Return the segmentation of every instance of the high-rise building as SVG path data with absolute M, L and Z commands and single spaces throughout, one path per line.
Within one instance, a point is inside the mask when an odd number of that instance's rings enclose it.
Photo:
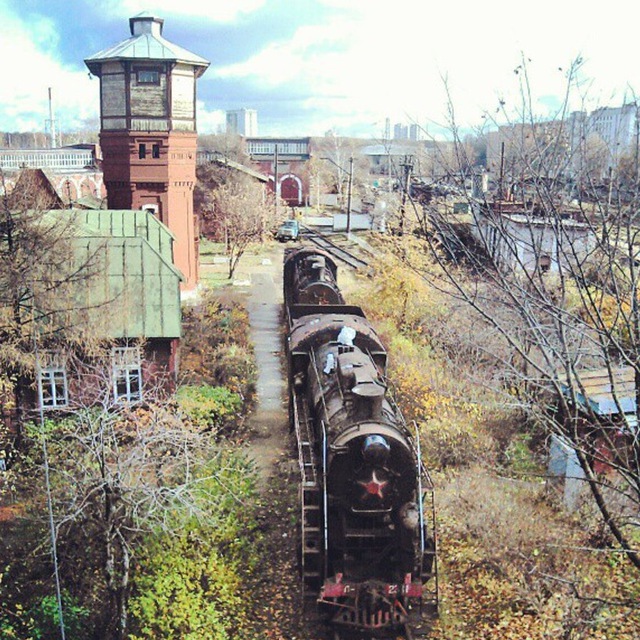
M 130 19 L 131 37 L 84 60 L 92 74 L 100 78 L 100 96 L 101 114 L 100 143 L 103 154 L 103 169 L 109 209 L 150 209 L 174 234 L 174 263 L 184 276 L 183 290 L 193 290 L 198 283 L 198 243 L 193 205 L 197 144 L 196 121 L 196 79 L 202 75 L 209 65 L 208 61 L 166 40 L 162 35 L 164 20 L 147 13 L 142 13 Z
M 588 124 L 588 133 L 597 133 L 606 145 L 609 152 L 610 161 L 613 165 L 617 164 L 622 156 L 635 146 L 638 147 L 638 107 L 632 103 L 617 107 L 605 107 L 597 109 L 589 115 Z
M 409 139 L 413 141 L 421 141 L 425 139 L 425 130 L 420 125 L 416 123 L 409 124 Z
M 226 131 L 228 134 L 239 135 L 246 137 L 254 137 L 258 135 L 257 111 L 253 109 L 248 109 L 242 108 L 242 109 L 226 111 Z
M 394 126 L 394 133 L 393 138 L 397 140 L 402 139 L 408 139 L 408 129 L 407 125 L 403 125 L 402 123 L 396 123 Z

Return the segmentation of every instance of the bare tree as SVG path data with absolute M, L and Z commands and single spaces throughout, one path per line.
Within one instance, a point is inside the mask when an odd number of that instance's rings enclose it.
M 437 274 L 425 274 L 453 297 L 467 304 L 479 327 L 492 334 L 493 350 L 486 355 L 510 403 L 517 397 L 524 410 L 544 427 L 548 435 L 560 438 L 574 450 L 603 521 L 628 560 L 640 570 L 637 542 L 640 531 L 640 372 L 640 290 L 638 269 L 640 248 L 640 204 L 637 169 L 626 183 L 602 192 L 598 162 L 575 156 L 589 150 L 589 145 L 569 145 L 567 135 L 569 95 L 578 85 L 579 62 L 567 72 L 567 100 L 552 121 L 541 124 L 534 116 L 534 103 L 525 65 L 519 67 L 522 101 L 519 120 L 510 130 L 518 144 L 511 145 L 511 161 L 503 162 L 492 193 L 477 193 L 468 200 L 472 221 L 466 225 L 436 204 L 414 206 L 416 222 L 439 267 Z M 598 369 L 609 385 L 612 406 L 605 410 L 589 397 L 589 378 Z M 457 145 L 459 171 L 471 173 L 471 164 L 462 143 Z M 460 142 L 452 108 L 451 121 L 455 142 Z M 624 375 L 631 375 L 632 388 L 623 386 Z M 590 188 L 575 191 L 576 184 Z
M 334 135 L 315 139 L 314 144 L 317 156 L 313 159 L 314 163 L 310 168 L 315 178 L 321 180 L 331 193 L 336 193 L 342 208 L 347 206 L 349 182 L 351 182 L 352 195 L 361 194 L 365 185 L 369 183 L 369 162 L 360 152 L 364 142 Z
M 48 475 L 36 474 L 36 478 L 48 477 L 55 514 L 56 537 L 65 564 L 72 568 L 77 562 L 90 571 L 93 563 L 97 571 L 92 590 L 100 594 L 103 637 L 120 640 L 126 637 L 129 623 L 128 603 L 135 560 L 136 548 L 148 533 L 170 531 L 171 516 L 178 510 L 198 518 L 202 504 L 203 462 L 217 456 L 212 447 L 213 438 L 183 418 L 175 404 L 160 399 L 162 394 L 148 393 L 144 405 L 124 405 L 114 400 L 108 353 L 93 359 L 91 366 L 84 363 L 83 384 L 92 388 L 92 403 L 85 406 L 79 401 L 69 408 L 63 420 L 48 420 L 32 431 L 35 437 L 47 438 L 48 460 L 35 460 L 36 464 L 48 464 Z M 78 549 L 77 540 L 87 540 L 87 548 Z M 79 551 L 94 560 L 90 561 L 76 557 Z
M 243 140 L 241 136 L 227 133 L 221 133 L 217 134 L 200 134 L 198 137 L 198 146 L 207 151 L 219 154 L 221 158 L 238 162 L 243 163 L 249 160 L 245 150 Z
M 223 172 L 219 169 L 215 169 L 215 176 L 210 169 L 205 175 L 201 171 L 196 203 L 200 216 L 206 219 L 214 239 L 224 243 L 226 254 L 229 260 L 228 277 L 232 278 L 242 256 L 250 244 L 263 241 L 269 229 L 274 228 L 277 224 L 273 195 L 269 194 L 263 184 L 239 172 L 222 168 Z
M 0 373 L 12 388 L 18 428 L 22 420 L 25 387 L 33 376 L 35 361 L 33 345 L 36 334 L 39 341 L 51 344 L 62 341 L 72 344 L 87 344 L 93 331 L 81 312 L 83 307 L 77 293 L 100 273 L 99 250 L 77 252 L 74 243 L 79 228 L 74 215 L 67 211 L 53 211 L 48 208 L 52 205 L 50 194 L 39 192 L 34 181 L 27 177 L 12 191 L 8 190 L 0 173 L 3 189 L 0 213 Z

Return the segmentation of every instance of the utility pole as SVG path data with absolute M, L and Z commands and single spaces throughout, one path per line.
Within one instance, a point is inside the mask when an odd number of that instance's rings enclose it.
M 400 235 L 402 235 L 404 230 L 405 212 L 405 206 L 407 197 L 409 194 L 410 182 L 410 178 L 413 167 L 413 156 L 405 156 L 404 162 L 400 165 L 403 170 L 403 176 L 402 193 L 401 208 L 400 231 Z
M 57 147 L 56 140 L 56 123 L 53 112 L 52 95 L 52 90 L 50 86 L 48 89 L 48 95 L 49 117 L 47 123 L 49 127 L 50 139 L 50 148 L 53 149 Z
M 640 136 L 639 108 L 637 100 L 634 102 L 635 110 L 635 133 L 634 156 L 634 182 L 635 180 L 634 189 L 637 196 L 639 184 L 639 158 Z
M 350 240 L 351 228 L 351 213 L 352 191 L 353 165 L 354 160 L 353 156 L 350 156 L 349 164 L 347 205 L 347 225 L 346 227 L 347 239 Z
M 274 148 L 274 182 L 275 204 L 275 211 L 276 221 L 278 218 L 278 178 L 279 180 L 278 171 L 278 145 L 279 144 L 275 143 Z

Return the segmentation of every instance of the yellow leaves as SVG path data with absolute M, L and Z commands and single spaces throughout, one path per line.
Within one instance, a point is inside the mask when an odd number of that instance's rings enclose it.
M 582 321 L 597 330 L 613 334 L 617 339 L 628 340 L 633 311 L 629 299 L 621 295 L 613 295 L 591 285 L 580 292 L 579 300 L 577 294 L 571 297 L 574 301 L 570 308 L 575 311 Z

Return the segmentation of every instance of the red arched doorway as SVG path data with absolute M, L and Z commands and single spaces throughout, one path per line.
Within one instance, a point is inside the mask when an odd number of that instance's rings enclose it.
M 298 177 L 291 174 L 284 176 L 280 184 L 280 197 L 290 206 L 303 206 L 302 193 L 302 183 Z

